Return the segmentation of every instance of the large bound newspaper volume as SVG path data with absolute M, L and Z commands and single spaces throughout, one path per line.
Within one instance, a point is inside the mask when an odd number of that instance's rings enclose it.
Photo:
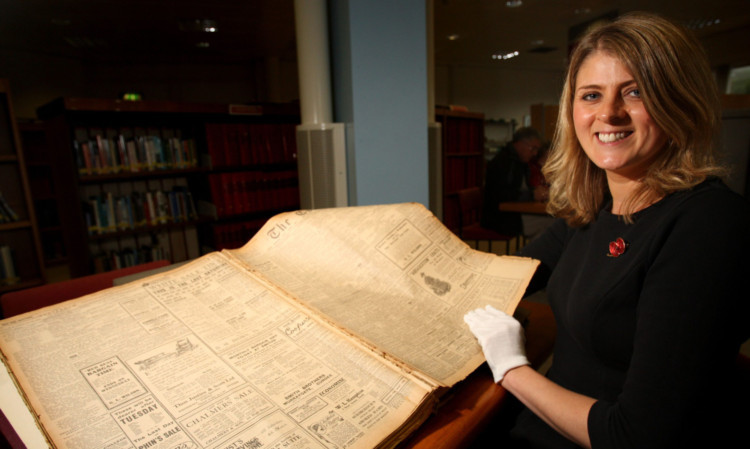
M 55 448 L 220 449 L 384 448 L 398 445 L 432 413 L 442 394 L 485 362 L 481 350 L 462 318 L 466 311 L 489 304 L 512 314 L 539 262 L 521 257 L 498 256 L 472 250 L 420 204 L 408 203 L 293 212 L 276 215 L 243 248 L 210 253 L 177 268 L 80 298 L 0 321 L 0 345 L 3 361 L 48 445 Z

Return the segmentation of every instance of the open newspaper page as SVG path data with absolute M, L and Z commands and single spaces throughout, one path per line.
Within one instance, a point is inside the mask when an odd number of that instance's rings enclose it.
M 538 264 L 537 260 L 515 257 L 502 257 L 473 250 L 451 232 L 425 207 L 416 203 L 399 204 L 313 210 L 285 213 L 271 219 L 247 245 L 231 253 L 250 267 L 340 326 L 356 334 L 374 347 L 420 373 L 435 385 L 450 386 L 466 377 L 484 361 L 481 349 L 462 318 L 467 311 L 490 304 L 512 315 Z
M 217 252 L 165 273 L 37 311 L 0 321 L 0 348 L 47 435 L 56 447 L 73 449 L 100 448 L 176 449 L 205 448 L 239 449 L 244 448 L 365 448 L 389 446 L 405 435 L 434 408 L 431 388 L 353 342 L 336 328 L 310 315 L 307 310 L 255 277 L 233 259 Z

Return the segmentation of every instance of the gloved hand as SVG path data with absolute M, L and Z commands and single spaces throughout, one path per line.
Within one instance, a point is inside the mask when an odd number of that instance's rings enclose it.
M 500 382 L 508 371 L 517 367 L 530 364 L 525 355 L 525 335 L 521 325 L 516 319 L 509 315 L 489 305 L 484 308 L 480 308 L 469 312 L 464 316 L 464 321 L 468 324 L 471 331 L 476 336 L 491 370 L 496 383 Z

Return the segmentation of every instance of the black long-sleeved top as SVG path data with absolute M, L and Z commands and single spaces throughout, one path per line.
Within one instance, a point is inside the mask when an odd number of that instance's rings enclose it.
M 572 229 L 559 219 L 548 231 L 524 249 L 521 254 L 542 260 L 533 283 L 547 286 L 547 294 L 559 328 L 549 378 L 564 387 L 597 399 L 588 416 L 588 429 L 593 448 L 727 447 L 718 442 L 739 430 L 732 401 L 737 400 L 732 370 L 739 345 L 750 336 L 750 209 L 745 199 L 726 188 L 722 183 L 714 179 L 686 191 L 675 193 L 634 215 L 635 224 L 627 224 L 604 208 L 588 227 Z M 522 413 L 513 432 L 535 442 L 532 447 L 575 447 L 527 410 Z M 628 244 L 620 257 L 609 256 L 609 243 L 620 237 Z M 744 402 L 740 410 L 747 411 L 750 405 Z

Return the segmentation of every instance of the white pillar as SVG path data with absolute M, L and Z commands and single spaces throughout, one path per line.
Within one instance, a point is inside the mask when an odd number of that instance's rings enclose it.
M 317 124 L 332 123 L 331 88 L 328 42 L 328 28 L 326 0 L 295 0 L 295 17 L 301 116 L 302 125 Z
M 333 123 L 328 26 L 326 0 L 294 0 L 299 82 L 301 123 L 297 128 L 297 142 L 298 168 L 301 206 L 305 209 L 311 209 L 327 207 L 339 207 L 348 205 L 345 131 L 343 123 Z

